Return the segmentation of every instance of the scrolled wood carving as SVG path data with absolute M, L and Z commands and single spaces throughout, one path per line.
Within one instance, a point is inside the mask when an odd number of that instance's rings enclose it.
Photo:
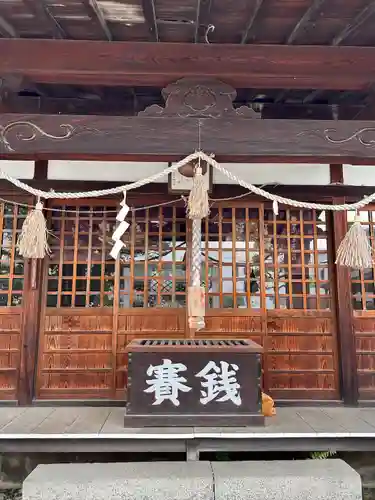
M 361 144 L 366 147 L 375 147 L 375 128 L 370 127 L 366 127 L 358 130 L 351 134 L 346 137 L 334 137 L 337 136 L 337 130 L 333 128 L 327 128 L 323 130 L 304 131 L 299 133 L 298 136 L 305 135 L 313 135 L 322 138 L 328 142 L 332 144 L 344 144 L 356 140 Z M 372 136 L 368 134 L 372 134 Z
M 260 114 L 256 113 L 252 108 L 245 106 L 235 109 L 233 103 L 236 96 L 236 91 L 230 86 L 214 79 L 203 79 L 183 78 L 169 85 L 162 90 L 162 95 L 165 102 L 165 108 L 158 105 L 151 105 L 143 111 L 139 113 L 139 116 L 157 117 L 210 118 L 231 117 L 254 118 L 261 118 Z
M 58 141 L 70 139 L 70 138 L 79 133 L 86 131 L 95 132 L 99 133 L 99 131 L 95 129 L 89 129 L 85 127 L 75 127 L 70 124 L 61 124 L 59 127 L 62 131 L 61 135 L 55 135 L 47 132 L 31 121 L 13 121 L 4 126 L 0 125 L 0 146 L 2 143 L 7 151 L 11 152 L 15 152 L 14 142 L 18 141 L 29 142 L 34 141 L 38 136 Z M 10 138 L 11 132 L 14 132 L 14 136 Z

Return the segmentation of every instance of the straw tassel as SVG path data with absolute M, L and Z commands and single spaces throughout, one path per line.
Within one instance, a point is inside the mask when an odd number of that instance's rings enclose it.
M 336 264 L 356 269 L 364 269 L 373 267 L 373 262 L 372 249 L 366 232 L 362 226 L 358 215 L 357 213 L 353 224 L 341 242 L 337 252 Z
M 198 166 L 196 167 L 195 174 L 193 180 L 193 185 L 189 195 L 188 204 L 188 208 L 187 212 L 190 219 L 202 219 L 208 216 L 209 212 L 209 205 L 207 189 L 205 185 L 205 181 L 204 177 L 202 173 L 202 169 L 199 162 Z
M 29 212 L 23 224 L 21 232 L 17 244 L 19 254 L 25 258 L 30 258 L 43 259 L 47 254 L 51 254 L 47 240 L 48 236 L 48 232 L 45 218 L 42 211 L 43 209 L 43 205 L 39 200 L 35 207 L 35 209 Z

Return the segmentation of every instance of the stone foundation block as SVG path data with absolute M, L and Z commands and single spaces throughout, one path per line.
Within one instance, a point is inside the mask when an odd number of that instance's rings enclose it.
M 214 500 L 212 470 L 209 462 L 151 462 L 144 463 L 66 464 L 40 465 L 28 476 L 23 485 L 23 500 Z
M 362 486 L 359 474 L 343 461 L 335 460 L 272 461 L 224 462 L 217 462 L 212 464 L 215 481 L 215 500 L 362 500 Z

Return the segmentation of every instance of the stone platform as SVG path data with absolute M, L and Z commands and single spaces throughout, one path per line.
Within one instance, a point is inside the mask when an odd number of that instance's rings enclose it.
M 67 464 L 39 465 L 23 483 L 23 500 L 106 500 L 114 498 L 125 500 L 258 500 L 262 499 L 283 500 L 306 500 L 310 499 L 329 500 L 362 500 L 362 489 L 360 476 L 342 460 L 304 461 L 252 462 L 174 462 L 87 464 Z
M 290 408 L 277 408 L 277 415 L 266 419 L 266 425 L 262 427 L 245 426 L 241 427 L 180 427 L 144 428 L 140 427 L 124 428 L 124 409 L 117 407 L 88 407 L 82 406 L 68 407 L 36 406 L 27 408 L 17 407 L 0 407 L 0 452 L 54 453 L 63 452 L 92 452 L 96 453 L 131 452 L 163 453 L 176 452 L 185 453 L 188 460 L 197 460 L 202 452 L 267 451 L 300 451 L 305 452 L 330 450 L 341 451 L 375 451 L 375 408 L 316 407 Z

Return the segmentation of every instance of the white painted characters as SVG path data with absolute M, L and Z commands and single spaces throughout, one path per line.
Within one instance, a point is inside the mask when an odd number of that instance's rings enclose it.
M 213 401 L 220 402 L 230 401 L 237 406 L 241 405 L 240 385 L 237 379 L 237 374 L 239 367 L 235 364 L 230 364 L 224 361 L 217 364 L 213 361 L 209 361 L 205 367 L 198 373 L 194 376 L 201 379 L 201 391 L 200 404 L 205 405 Z M 179 395 L 179 391 L 188 392 L 193 389 L 186 384 L 187 379 L 179 373 L 187 370 L 186 364 L 178 363 L 174 363 L 169 359 L 163 359 L 162 364 L 154 366 L 150 365 L 146 372 L 148 376 L 153 378 L 146 380 L 146 383 L 149 387 L 143 392 L 155 394 L 155 400 L 152 405 L 159 405 L 164 401 L 169 400 L 176 406 L 180 406 Z
M 205 390 L 201 390 L 201 395 L 200 402 L 204 405 L 214 400 L 218 402 L 232 401 L 237 406 L 241 406 L 240 385 L 238 382 L 236 374 L 239 368 L 236 364 L 230 364 L 224 361 L 220 361 L 220 367 L 215 362 L 211 361 L 195 376 L 205 380 L 200 383 Z
M 168 359 L 163 359 L 163 364 L 155 366 L 150 365 L 146 372 L 149 377 L 154 376 L 154 378 L 146 381 L 149 386 L 144 392 L 149 393 L 155 392 L 155 400 L 153 405 L 160 405 L 163 401 L 168 400 L 172 402 L 176 406 L 180 405 L 178 398 L 179 391 L 188 392 L 192 389 L 185 385 L 187 381 L 185 377 L 179 375 L 179 372 L 186 371 L 187 367 L 181 363 L 172 363 L 172 361 Z

